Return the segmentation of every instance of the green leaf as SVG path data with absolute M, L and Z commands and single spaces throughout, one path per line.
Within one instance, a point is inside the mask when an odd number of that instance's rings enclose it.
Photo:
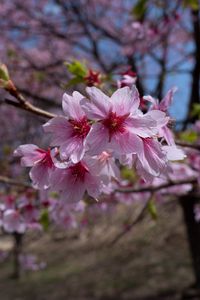
M 74 62 L 69 63 L 65 63 L 65 65 L 67 68 L 67 69 L 69 72 L 77 77 L 81 77 L 81 78 L 85 77 L 87 73 L 87 69 L 85 65 L 79 61 L 77 60 L 72 61 Z
M 188 7 L 192 9 L 193 10 L 198 10 L 199 8 L 199 4 L 198 0 L 184 0 L 183 2 L 183 6 L 186 7 Z
M 3 151 L 4 155 L 11 155 L 12 153 L 12 147 L 11 149 L 10 145 L 6 144 L 4 145 L 3 146 Z
M 147 8 L 147 1 L 149 0 L 138 0 L 136 4 L 134 6 L 132 10 L 132 14 L 138 19 L 142 19 L 144 16 L 146 12 Z
M 44 230 L 48 230 L 50 224 L 49 215 L 47 210 L 43 210 L 45 211 L 42 211 L 40 218 L 40 223 L 43 227 Z
M 35 80 L 40 81 L 38 82 L 43 82 L 45 80 L 46 76 L 45 72 L 40 71 L 36 71 L 35 73 L 34 71 L 34 76 Z
M 10 48 L 7 50 L 7 56 L 10 58 L 15 58 L 17 55 L 16 51 Z
M 191 116 L 200 118 L 200 104 L 196 103 L 197 104 L 193 104 L 191 115 Z
M 123 179 L 130 181 L 132 183 L 134 183 L 136 179 L 136 176 L 133 170 L 131 169 L 126 168 L 128 167 L 123 167 L 121 171 L 121 175 Z
M 64 84 L 64 88 L 68 88 L 77 84 L 84 82 L 84 81 L 83 77 L 76 76 L 78 77 L 73 77 L 72 79 L 67 82 L 67 84 Z
M 154 199 L 153 198 L 149 200 L 147 207 L 148 211 L 150 214 L 153 220 L 156 220 L 158 216 L 157 211 L 157 210 Z
M 197 141 L 198 137 L 198 134 L 194 131 L 189 130 L 181 133 L 180 134 L 180 138 L 181 140 L 189 143 L 193 143 Z

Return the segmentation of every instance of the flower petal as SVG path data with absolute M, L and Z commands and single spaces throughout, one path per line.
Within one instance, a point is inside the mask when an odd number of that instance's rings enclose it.
M 77 120 L 82 119 L 85 115 L 84 111 L 82 109 L 80 104 L 80 100 L 84 98 L 84 96 L 80 94 L 81 93 L 75 91 L 72 96 L 71 96 L 66 93 L 63 96 L 62 104 L 63 110 L 65 114 L 69 119 L 73 119 Z
M 133 113 L 138 109 L 140 103 L 139 94 L 135 86 L 134 85 L 132 90 L 128 87 L 124 87 L 119 89 L 115 92 L 113 94 L 111 97 L 112 104 L 113 110 L 118 115 L 124 115 L 128 114 Z
M 61 159 L 66 159 L 70 158 L 74 164 L 78 162 L 83 158 L 85 151 L 85 144 L 82 139 L 75 137 L 73 137 L 69 139 L 64 143 L 60 146 L 60 155 Z
M 170 105 L 172 104 L 173 98 L 174 93 L 177 91 L 177 87 L 172 87 L 174 88 L 170 89 L 162 100 L 159 105 L 159 109 L 163 111 L 167 111 Z
M 95 87 L 87 87 L 86 90 L 89 96 L 91 101 L 84 99 L 81 101 L 82 105 L 83 108 L 87 115 L 89 119 L 98 120 L 104 119 L 108 114 L 111 108 L 110 98 L 103 93 L 102 91 Z
M 126 122 L 130 131 L 144 138 L 153 136 L 157 134 L 158 133 L 158 129 L 156 121 L 149 116 L 147 115 L 137 115 L 139 116 L 135 117 L 128 118 Z
M 33 182 L 33 186 L 36 188 L 41 189 L 47 189 L 49 186 L 49 169 L 46 165 L 42 163 L 39 163 L 32 167 L 32 168 L 29 174 Z
M 34 165 L 35 163 L 43 158 L 44 154 L 40 153 L 42 152 L 36 151 L 40 148 L 39 147 L 33 144 L 26 144 L 24 145 L 20 145 L 14 152 L 14 156 L 22 156 L 21 161 L 22 166 L 29 167 Z
M 51 144 L 53 146 L 58 146 L 62 144 L 63 144 L 64 141 L 71 137 L 71 136 L 73 132 L 72 126 L 65 117 L 56 117 L 52 119 L 45 124 L 43 126 L 45 132 L 49 132 L 53 134 L 53 138 Z
M 135 134 L 132 132 L 128 131 L 125 133 L 121 134 L 117 134 L 113 135 L 113 136 L 110 143 L 110 149 L 120 155 L 127 154 L 133 154 L 138 153 L 140 152 L 142 147 L 143 147 L 142 142 L 142 140 Z
M 101 153 L 103 151 L 107 149 L 109 138 L 108 130 L 100 123 L 95 123 L 97 124 L 93 124 L 87 137 L 86 138 L 86 142 L 89 148 L 88 153 L 90 155 L 97 155 Z

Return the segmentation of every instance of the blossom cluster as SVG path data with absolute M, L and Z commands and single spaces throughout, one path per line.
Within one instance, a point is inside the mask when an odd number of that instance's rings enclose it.
M 171 118 L 167 115 L 167 108 L 171 103 L 175 89 L 171 89 L 160 103 L 149 95 L 141 99 L 135 84 L 131 88 L 127 86 L 118 89 L 109 97 L 96 87 L 86 87 L 87 97 L 75 91 L 72 96 L 65 93 L 62 100 L 64 115 L 53 118 L 43 125 L 44 131 L 51 134 L 51 143 L 49 148 L 45 150 L 33 144 L 21 145 L 15 151 L 15 156 L 20 156 L 22 165 L 26 167 L 31 167 L 30 176 L 34 187 L 41 190 L 47 189 L 59 192 L 62 199 L 68 203 L 75 203 L 83 199 L 85 194 L 96 199 L 103 193 L 108 192 L 110 182 L 120 182 L 120 165 L 135 169 L 138 175 L 146 182 L 152 182 L 155 177 L 166 176 L 171 169 L 170 161 L 183 159 L 186 155 L 175 144 L 172 133 L 168 126 Z M 148 112 L 143 113 L 140 106 L 142 101 L 147 101 Z
M 28 229 L 42 229 L 42 228 L 39 222 L 40 214 L 40 208 L 36 200 L 34 193 L 27 191 L 26 193 L 18 197 L 11 195 L 7 195 L 2 197 L 0 205 L 0 225 L 6 233 L 12 233 L 16 232 L 22 234 Z

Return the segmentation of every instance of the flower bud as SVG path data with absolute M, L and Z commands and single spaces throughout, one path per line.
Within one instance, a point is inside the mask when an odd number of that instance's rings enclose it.
M 10 79 L 7 67 L 5 64 L 0 63 L 0 80 L 3 81 L 8 81 Z

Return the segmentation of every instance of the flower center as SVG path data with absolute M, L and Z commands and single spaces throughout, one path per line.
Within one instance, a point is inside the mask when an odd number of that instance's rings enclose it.
M 90 129 L 90 123 L 89 125 L 88 121 L 86 117 L 84 117 L 80 120 L 69 120 L 69 121 L 73 127 L 73 134 L 72 136 L 76 137 L 85 138 L 87 135 Z
M 45 154 L 43 158 L 41 159 L 40 163 L 45 164 L 48 168 L 52 168 L 54 164 L 53 163 L 51 156 L 50 149 L 46 150 L 41 149 L 37 149 L 37 151 L 43 154 Z
M 126 129 L 125 126 L 125 120 L 127 119 L 128 115 L 128 114 L 121 116 L 117 116 L 115 112 L 110 111 L 108 115 L 107 119 L 103 120 L 103 124 L 109 131 L 109 135 L 111 140 L 112 135 L 118 133 L 124 133 Z
M 85 166 L 80 162 L 79 162 L 73 166 L 70 167 L 72 177 L 73 177 L 75 181 L 80 181 L 84 182 L 85 176 L 85 174 L 89 172 L 86 166 Z

